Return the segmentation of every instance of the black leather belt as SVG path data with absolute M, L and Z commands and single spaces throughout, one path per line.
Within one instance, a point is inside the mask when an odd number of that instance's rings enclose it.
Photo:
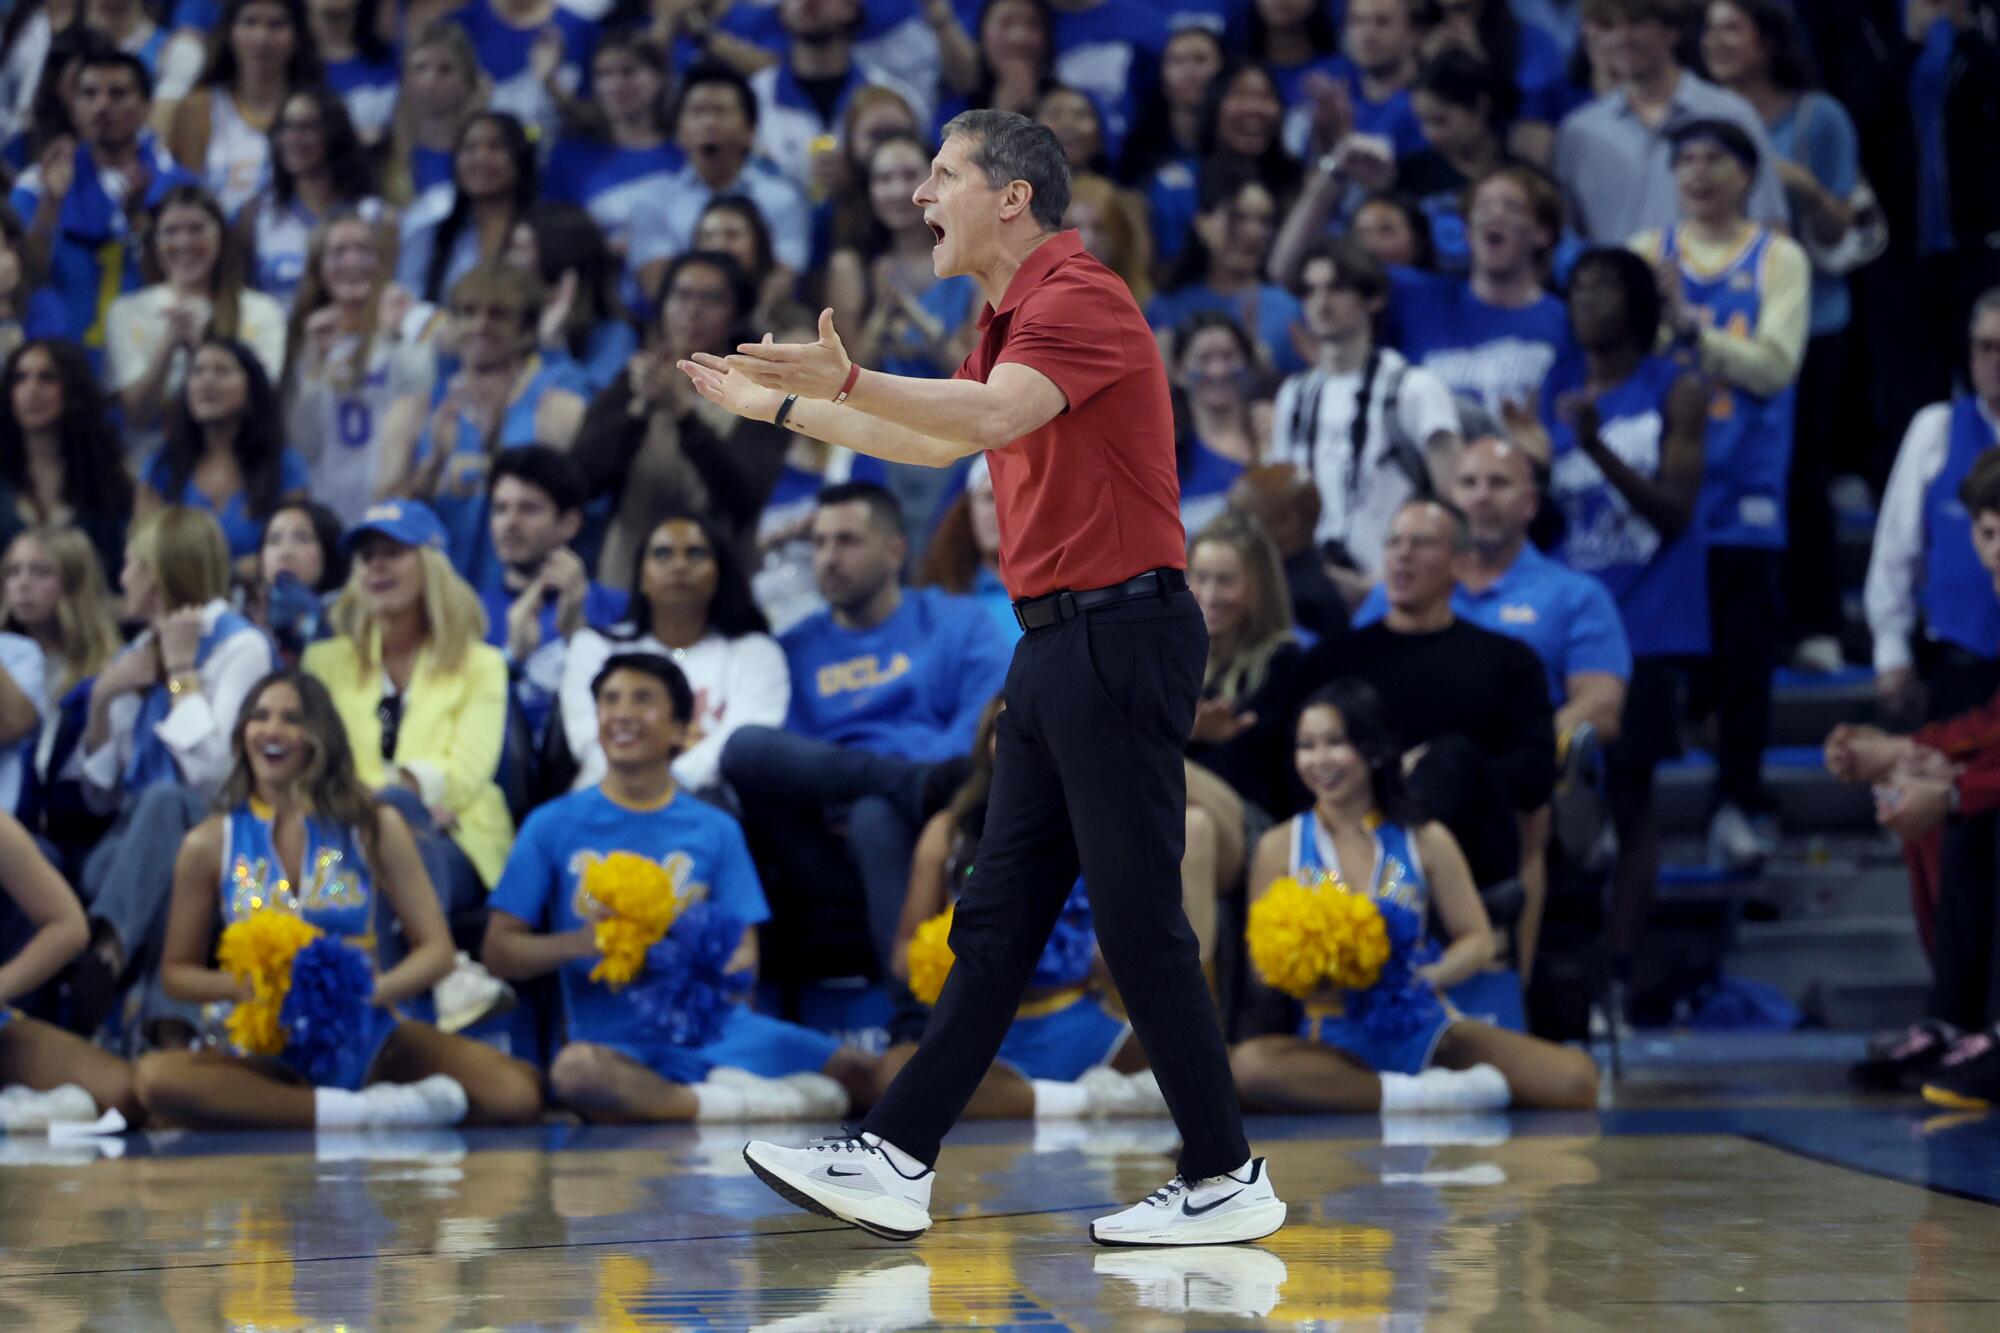
M 1147 596 L 1163 597 L 1187 587 L 1184 571 L 1169 569 L 1150 570 L 1123 583 L 1106 587 L 1078 591 L 1064 590 L 1034 598 L 1017 600 L 1012 604 L 1017 621 L 1023 630 L 1041 629 L 1074 618 L 1079 613 Z

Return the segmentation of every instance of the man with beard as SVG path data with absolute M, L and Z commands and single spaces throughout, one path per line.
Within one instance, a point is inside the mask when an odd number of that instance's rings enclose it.
M 804 272 L 810 261 L 810 211 L 800 188 L 770 161 L 752 155 L 760 121 L 759 99 L 742 76 L 719 64 L 698 65 L 685 75 L 672 117 L 675 143 L 689 160 L 662 195 L 659 213 L 643 213 L 636 218 L 628 266 L 639 271 L 644 290 L 658 293 L 661 274 L 669 258 L 690 251 L 702 213 L 712 198 L 734 195 L 747 198 L 757 207 L 772 235 L 773 251 L 779 263 L 795 272 Z
M 898 579 L 908 551 L 902 516 L 894 498 L 878 484 L 853 482 L 821 490 L 812 526 L 814 578 L 827 607 L 781 635 L 793 682 L 786 728 L 744 727 L 731 737 L 721 757 L 722 774 L 742 801 L 746 821 L 776 873 L 773 890 L 813 899 L 810 915 L 828 926 L 811 934 L 821 944 L 845 925 L 846 902 L 827 902 L 828 867 L 849 860 L 861 879 L 875 959 L 885 970 L 892 954 L 912 853 L 926 813 L 926 783 L 935 764 L 969 754 L 981 712 L 1003 684 L 1012 640 L 977 601 L 931 589 L 904 589 Z M 829 814 L 845 825 L 844 843 L 830 831 Z
M 151 111 L 151 82 L 143 63 L 133 55 L 108 49 L 83 57 L 71 111 L 83 137 L 81 145 L 65 134 L 49 144 L 36 164 L 18 178 L 11 201 L 17 214 L 28 222 L 27 252 L 61 303 L 60 317 L 48 311 L 53 327 L 27 327 L 27 335 L 61 336 L 84 343 L 95 365 L 101 365 L 104 321 L 113 300 L 144 285 L 138 232 L 131 220 L 156 205 L 172 186 L 194 182 L 145 128 Z

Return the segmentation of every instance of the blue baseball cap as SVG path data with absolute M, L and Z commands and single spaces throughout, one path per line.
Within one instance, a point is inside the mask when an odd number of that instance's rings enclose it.
M 361 521 L 350 528 L 342 538 L 342 549 L 350 553 L 365 534 L 378 533 L 406 546 L 427 547 L 441 551 L 446 548 L 446 533 L 441 521 L 427 505 L 411 499 L 396 499 L 377 503 L 369 508 Z

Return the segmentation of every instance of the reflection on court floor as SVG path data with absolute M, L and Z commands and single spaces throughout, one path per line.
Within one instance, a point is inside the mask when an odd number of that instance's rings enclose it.
M 1161 1184 L 1176 1142 L 1167 1124 L 969 1125 L 952 1139 L 935 1199 L 939 1224 L 916 1245 L 895 1246 L 784 1207 L 747 1173 L 740 1156 L 744 1127 L 294 1135 L 145 1135 L 103 1149 L 0 1138 L 0 1329 L 610 1328 L 846 1330 L 943 1327 L 1121 1329 L 1310 1327 L 1577 1328 L 2000 1328 L 2000 1126 L 1984 1116 L 1938 1116 L 1831 1095 L 1740 1097 L 1667 1095 L 1669 1080 L 1652 1089 L 1654 1107 L 1570 1116 L 1454 1117 L 1257 1121 L 1251 1129 L 1292 1209 L 1292 1225 L 1260 1246 L 1185 1251 L 1096 1249 L 1083 1234 L 1089 1217 Z

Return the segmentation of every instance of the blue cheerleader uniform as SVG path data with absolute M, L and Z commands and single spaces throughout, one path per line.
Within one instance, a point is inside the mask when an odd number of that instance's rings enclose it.
M 1082 878 L 1076 881 L 1030 981 L 1032 988 L 1054 992 L 1022 1003 L 996 1058 L 1029 1079 L 1071 1082 L 1092 1068 L 1109 1063 L 1124 1041 L 1131 1027 L 1107 1011 L 1086 986 L 1094 950 L 1094 924 Z
M 288 880 L 273 843 L 271 810 L 254 800 L 228 814 L 220 880 L 221 911 L 225 926 L 268 908 L 287 911 L 375 957 L 374 922 L 376 899 L 369 872 L 353 830 L 335 827 L 312 815 L 306 819 L 306 842 L 299 885 Z M 353 1091 L 363 1088 L 379 1055 L 401 1019 L 380 1005 L 370 1005 L 354 1045 L 343 1054 L 336 1076 L 321 1085 Z M 276 1060 L 304 1075 L 282 1052 Z
M 1339 1002 L 1308 1001 L 1299 1035 L 1337 1049 L 1376 1073 L 1417 1074 L 1430 1065 L 1440 1038 L 1462 1016 L 1441 998 L 1436 998 L 1434 1011 L 1399 1039 L 1385 1042 L 1344 1012 Z M 1423 918 L 1428 909 L 1429 890 L 1411 829 L 1379 821 L 1372 824 L 1376 850 L 1374 879 L 1367 889 L 1376 899 L 1402 906 Z M 1302 882 L 1329 875 L 1344 878 L 1330 838 L 1323 840 L 1314 814 L 1310 810 L 1293 818 L 1289 869 Z

